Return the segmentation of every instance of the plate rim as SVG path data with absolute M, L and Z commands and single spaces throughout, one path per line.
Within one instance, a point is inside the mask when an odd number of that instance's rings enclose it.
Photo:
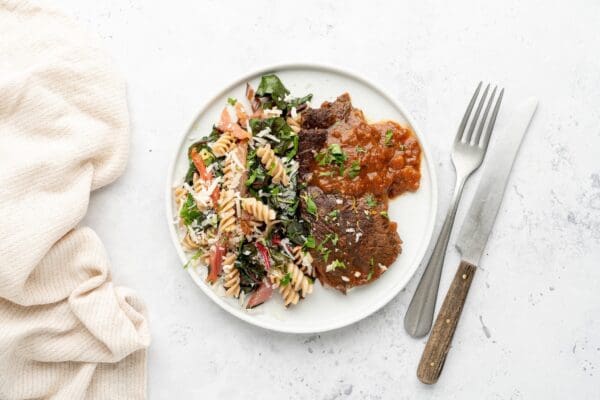
M 213 301 L 228 313 L 252 325 L 273 331 L 285 333 L 298 334 L 321 333 L 338 329 L 354 324 L 368 317 L 378 311 L 386 305 L 404 289 L 414 276 L 422 262 L 432 239 L 439 206 L 437 175 L 428 141 L 411 115 L 399 101 L 387 91 L 356 71 L 323 63 L 288 62 L 269 65 L 259 68 L 230 81 L 225 87 L 207 99 L 198 110 L 187 128 L 181 135 L 171 159 L 167 173 L 167 180 L 165 200 L 166 210 L 166 217 L 172 242 L 182 263 L 186 263 L 188 259 L 179 242 L 179 238 L 174 221 L 172 200 L 173 176 L 179 153 L 195 123 L 210 105 L 239 85 L 265 73 L 274 73 L 285 70 L 302 69 L 332 73 L 338 75 L 342 75 L 357 81 L 368 87 L 393 105 L 401 113 L 416 135 L 419 140 L 430 175 L 431 183 L 432 210 L 426 231 L 426 237 L 417 253 L 414 265 L 411 265 L 406 278 L 395 285 L 393 290 L 383 293 L 379 300 L 375 302 L 375 306 L 342 322 L 334 321 L 317 329 L 313 328 L 302 329 L 297 326 L 286 327 L 259 320 L 242 308 L 234 309 L 219 296 L 210 286 L 203 282 L 198 282 L 197 278 L 189 268 L 187 272 L 198 287 Z

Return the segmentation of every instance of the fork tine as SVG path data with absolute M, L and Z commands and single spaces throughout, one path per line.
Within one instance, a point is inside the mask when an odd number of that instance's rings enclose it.
M 476 100 L 482 85 L 482 82 L 480 82 L 477 87 L 469 103 L 464 115 L 457 132 L 455 139 L 456 142 L 460 141 L 467 123 Z
M 504 92 L 504 89 L 501 89 L 490 119 L 489 124 L 484 136 L 483 136 L 479 145 L 485 149 L 483 150 L 487 149 L 489 142 L 495 123 L 496 119 L 502 100 Z
M 494 101 L 497 88 L 497 86 L 495 86 L 488 101 L 482 117 L 478 127 L 472 141 L 473 144 L 478 145 L 480 141 L 481 135 L 483 131 L 489 112 L 490 108 Z
M 488 84 L 485 89 L 480 100 L 466 135 L 463 135 L 462 141 L 465 143 L 470 143 L 472 135 L 479 118 L 480 113 L 487 96 L 489 90 L 490 84 Z

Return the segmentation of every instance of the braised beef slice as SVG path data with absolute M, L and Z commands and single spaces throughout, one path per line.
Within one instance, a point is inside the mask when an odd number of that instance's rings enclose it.
M 324 102 L 320 108 L 316 109 L 307 109 L 302 114 L 302 129 L 299 134 L 299 149 L 298 153 L 299 167 L 299 173 L 301 178 L 306 176 L 310 172 L 312 163 L 315 155 L 319 150 L 323 148 L 327 140 L 328 132 L 327 128 L 339 121 L 347 119 L 352 110 L 351 100 L 349 95 L 346 93 L 337 98 L 334 102 Z
M 382 212 L 387 208 L 384 202 L 380 201 L 375 207 L 370 208 L 365 198 L 342 197 L 338 194 L 325 194 L 320 188 L 312 186 L 307 189 L 308 194 L 314 201 L 317 207 L 317 216 L 307 212 L 305 198 L 301 203 L 301 217 L 311 224 L 312 229 L 311 233 L 316 239 L 317 248 L 310 250 L 313 257 L 313 265 L 316 269 L 318 279 L 324 284 L 335 288 L 345 293 L 350 288 L 371 282 L 376 279 L 384 272 L 384 268 L 392 264 L 401 251 L 401 241 L 396 229 L 396 224 L 388 219 Z M 327 272 L 326 267 L 336 260 L 343 261 L 346 267 Z M 339 215 L 336 219 L 330 215 L 335 210 L 339 210 Z M 338 241 L 335 245 L 332 240 L 337 235 Z M 330 255 L 324 257 L 328 250 Z M 343 204 L 338 204 L 340 199 Z
M 298 161 L 299 161 L 299 174 L 301 178 L 310 172 L 312 163 L 314 160 L 315 154 L 323 147 L 326 142 L 328 133 L 326 129 L 312 129 L 304 129 L 300 131 L 299 136 Z
M 305 110 L 302 114 L 302 128 L 306 129 L 317 128 L 328 128 L 336 122 L 346 120 L 352 109 L 351 99 L 348 93 L 344 93 L 333 102 L 324 102 L 319 109 L 311 109 Z

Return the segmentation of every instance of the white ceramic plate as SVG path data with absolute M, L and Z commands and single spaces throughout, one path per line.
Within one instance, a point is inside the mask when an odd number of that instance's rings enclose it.
M 201 110 L 182 139 L 169 173 L 166 197 L 168 221 L 172 238 L 183 264 L 189 260 L 181 245 L 179 228 L 173 224 L 176 210 L 172 193 L 173 187 L 181 183 L 188 167 L 187 148 L 193 141 L 209 133 L 213 124 L 217 121 L 228 97 L 244 98 L 245 86 L 248 81 L 256 88 L 262 74 L 275 72 L 294 96 L 302 96 L 311 92 L 314 96 L 311 103 L 316 107 L 326 100 L 333 100 L 342 93 L 349 92 L 354 106 L 362 109 L 368 119 L 372 121 L 391 119 L 410 126 L 418 137 L 423 151 L 421 187 L 416 193 L 406 193 L 390 202 L 389 209 L 390 218 L 398 223 L 398 231 L 403 241 L 403 252 L 383 276 L 371 284 L 356 288 L 346 295 L 316 283 L 314 292 L 296 306 L 285 309 L 277 293 L 269 301 L 253 310 L 242 310 L 237 300 L 222 297 L 204 282 L 205 271 L 188 268 L 190 275 L 205 294 L 228 312 L 249 323 L 272 330 L 293 333 L 308 333 L 321 332 L 343 327 L 363 319 L 381 308 L 402 290 L 412 277 L 423 257 L 432 235 L 437 209 L 437 183 L 428 145 L 423 135 L 403 107 L 392 97 L 371 83 L 355 74 L 330 67 L 311 65 L 294 64 L 273 67 L 256 72 L 237 80 L 210 100 Z

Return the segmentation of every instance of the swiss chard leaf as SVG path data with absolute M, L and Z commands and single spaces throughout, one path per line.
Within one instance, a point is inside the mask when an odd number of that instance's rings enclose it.
M 261 81 L 257 89 L 256 94 L 259 96 L 264 96 L 268 95 L 275 100 L 283 100 L 286 95 L 290 93 L 288 89 L 284 86 L 280 79 L 274 74 L 269 74 L 261 77 Z
M 287 236 L 291 242 L 297 245 L 303 245 L 305 242 L 304 236 L 305 238 L 308 234 L 309 230 L 307 225 L 300 222 L 296 220 L 291 220 L 285 223 L 286 228 Z
M 180 211 L 180 216 L 186 226 L 190 225 L 195 221 L 202 218 L 203 214 L 198 209 L 195 201 L 192 195 L 188 193 L 187 198 Z
M 297 108 L 301 105 L 312 100 L 313 94 L 309 94 L 301 98 L 295 98 L 290 101 L 287 105 L 287 108 L 291 110 L 293 107 Z

